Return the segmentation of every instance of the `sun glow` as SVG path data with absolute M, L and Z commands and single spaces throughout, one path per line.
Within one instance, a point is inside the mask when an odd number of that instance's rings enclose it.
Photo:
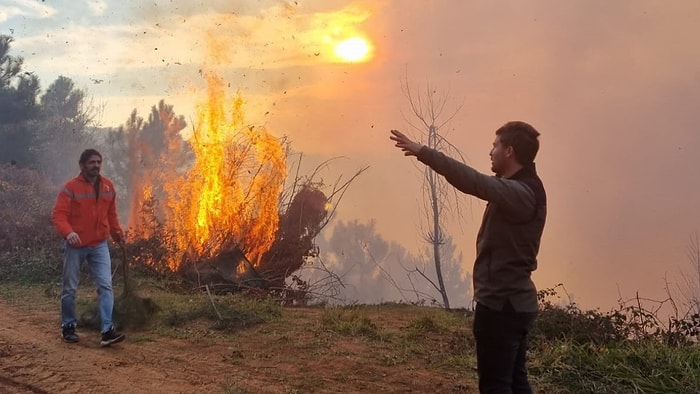
M 335 45 L 334 52 L 337 57 L 343 61 L 356 63 L 364 61 L 369 59 L 371 51 L 371 46 L 367 40 L 359 37 L 353 37 L 340 42 Z

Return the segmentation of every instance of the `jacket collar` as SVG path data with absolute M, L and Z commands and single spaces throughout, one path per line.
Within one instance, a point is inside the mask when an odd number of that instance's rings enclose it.
M 519 180 L 520 179 L 526 178 L 533 175 L 537 175 L 535 163 L 534 162 L 528 164 L 524 166 L 514 174 L 509 179 Z

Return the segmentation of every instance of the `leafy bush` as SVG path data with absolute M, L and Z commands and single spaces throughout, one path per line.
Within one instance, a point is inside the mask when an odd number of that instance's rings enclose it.
M 61 256 L 53 250 L 48 250 L 43 248 L 31 249 L 18 248 L 14 250 L 0 252 L 0 282 L 13 282 L 22 284 L 45 283 L 55 282 L 60 280 L 61 270 Z
M 604 314 L 596 310 L 582 311 L 574 302 L 561 306 L 553 303 L 552 298 L 558 294 L 556 289 L 564 286 L 560 284 L 553 288 L 538 291 L 538 299 L 540 303 L 540 311 L 532 331 L 531 336 L 535 341 L 540 340 L 549 341 L 561 339 L 566 339 L 578 344 L 587 343 L 604 344 L 624 339 L 627 331 L 624 327 L 624 316 L 617 314 Z
M 642 302 L 637 298 L 632 306 L 621 303 L 618 308 L 606 313 L 602 313 L 598 310 L 581 310 L 574 302 L 562 306 L 554 304 L 551 300 L 557 293 L 557 288 L 564 288 L 560 284 L 552 288 L 542 290 L 537 294 L 540 302 L 540 313 L 531 334 L 534 341 L 541 340 L 547 341 L 563 339 L 579 344 L 591 343 L 601 345 L 626 341 L 638 342 L 647 341 L 655 341 L 674 346 L 680 346 L 697 342 L 700 334 L 700 314 L 687 314 L 683 316 L 672 316 L 666 319 L 661 319 L 658 315 L 659 308 L 646 308 Z

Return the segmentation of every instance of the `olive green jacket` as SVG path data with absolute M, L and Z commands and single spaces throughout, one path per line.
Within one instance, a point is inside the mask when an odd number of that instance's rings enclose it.
M 536 312 L 538 307 L 537 290 L 531 278 L 531 272 L 537 268 L 537 257 L 546 217 L 546 194 L 542 183 L 536 172 L 534 163 L 526 166 L 509 178 L 485 175 L 464 164 L 437 151 L 424 146 L 417 155 L 418 160 L 426 164 L 436 172 L 444 176 L 449 183 L 459 190 L 488 202 L 477 238 L 476 247 L 476 258 L 473 270 L 474 299 L 490 309 L 501 310 L 508 300 L 517 312 Z

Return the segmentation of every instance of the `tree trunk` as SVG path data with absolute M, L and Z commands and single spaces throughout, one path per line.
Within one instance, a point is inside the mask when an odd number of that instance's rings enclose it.
M 433 247 L 433 254 L 437 279 L 438 280 L 439 290 L 442 296 L 444 307 L 449 310 L 450 306 L 448 296 L 446 291 L 442 274 L 441 265 L 440 245 L 442 244 L 442 233 L 440 223 L 440 211 L 439 213 L 436 173 L 428 167 L 427 172 L 428 182 L 430 190 L 430 196 L 432 211 L 433 231 L 433 235 L 430 240 Z M 431 125 L 429 130 L 428 141 L 429 148 L 435 148 L 437 137 L 436 133 L 437 131 L 435 126 Z

